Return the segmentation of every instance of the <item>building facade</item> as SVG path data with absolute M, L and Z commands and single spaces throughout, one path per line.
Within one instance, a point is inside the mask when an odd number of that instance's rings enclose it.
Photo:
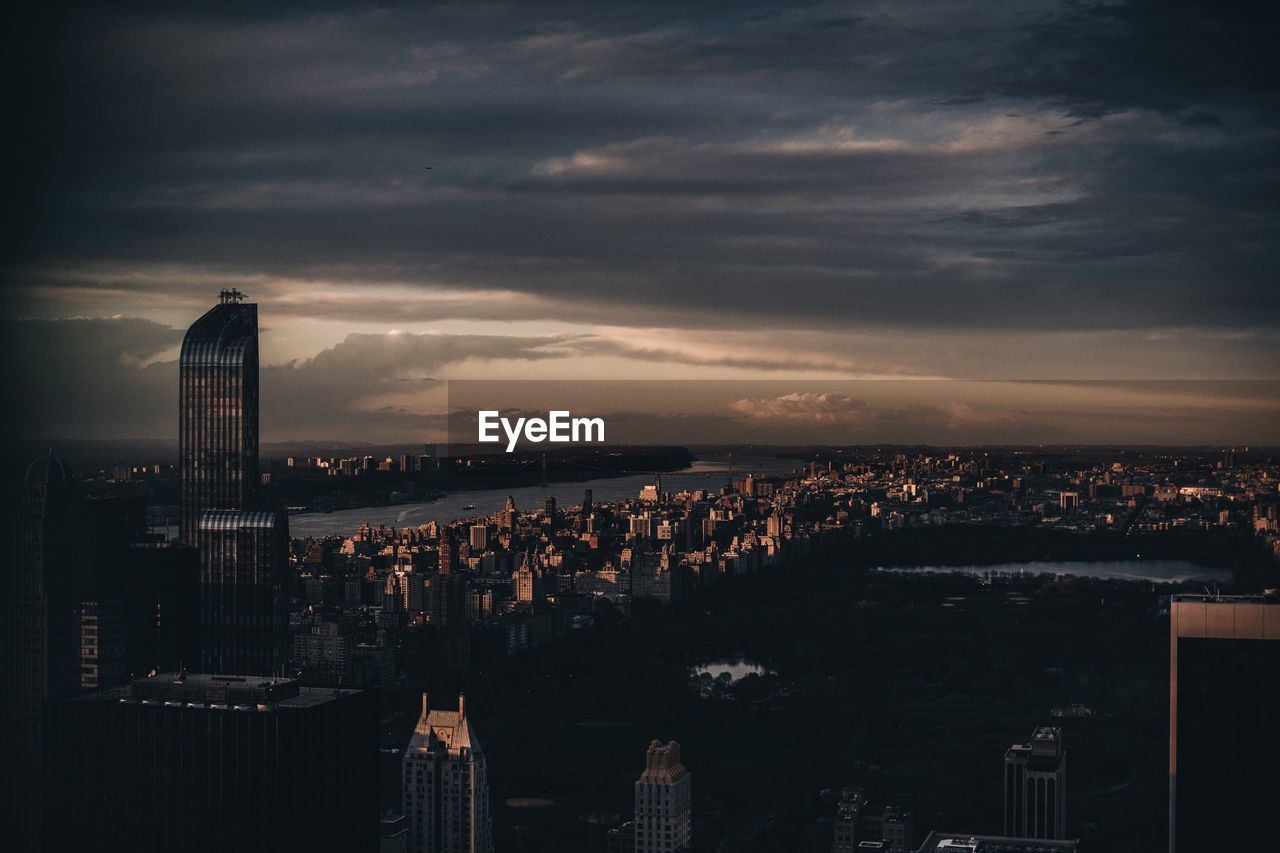
M 32 462 L 25 473 L 17 508 L 5 638 L 4 696 L 3 767 L 14 808 L 9 834 L 18 849 L 39 849 L 41 844 L 41 780 L 45 759 L 42 748 L 45 726 L 45 700 L 69 695 L 79 689 L 79 655 L 74 584 L 70 569 L 76 562 L 75 533 L 78 527 L 82 505 L 71 472 L 53 452 Z
M 675 740 L 664 744 L 654 739 L 647 748 L 645 769 L 635 784 L 635 853 L 671 853 L 689 849 L 692 844 L 692 778 L 682 762 L 680 745 Z
M 858 830 L 861 816 L 866 803 L 862 790 L 854 788 L 842 790 L 841 799 L 837 802 L 833 830 L 832 853 L 846 853 L 856 850 L 858 842 Z
M 266 676 L 283 675 L 288 649 L 288 608 L 287 583 L 289 539 L 287 513 L 281 509 L 234 510 L 210 508 L 201 516 L 199 530 L 201 672 Z
M 1060 727 L 1040 727 L 1035 730 L 1029 743 L 1012 745 L 1006 752 L 1004 764 L 1004 812 L 1005 834 L 1013 837 L 1043 839 L 1064 839 L 1066 815 L 1066 753 L 1062 746 L 1062 733 Z
M 431 710 L 424 692 L 420 719 L 402 759 L 402 786 L 405 814 L 409 822 L 409 850 L 413 853 L 492 853 L 492 829 L 485 755 L 467 718 L 464 696 L 459 697 L 457 710 Z
M 1275 712 L 1280 705 L 1280 597 L 1185 596 L 1173 596 L 1170 609 L 1169 851 L 1272 849 L 1275 842 L 1274 815 L 1275 772 L 1280 763 L 1280 741 L 1274 735 Z
M 331 850 L 372 851 L 378 848 L 377 702 L 373 693 L 346 689 L 302 687 L 297 681 L 167 673 L 66 700 L 51 705 L 50 790 L 62 806 L 46 818 L 68 848 L 101 851 L 222 851 Z
M 180 350 L 179 429 L 179 461 L 181 513 L 179 539 L 188 545 L 198 545 L 199 521 L 206 508 L 242 509 L 252 505 L 259 477 L 259 379 L 257 305 L 242 302 L 242 294 L 234 290 L 220 293 L 220 301 L 189 328 Z

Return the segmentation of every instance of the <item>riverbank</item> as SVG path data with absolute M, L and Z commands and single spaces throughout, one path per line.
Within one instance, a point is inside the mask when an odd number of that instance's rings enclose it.
M 664 490 L 673 492 L 700 489 L 717 490 L 734 478 L 739 479 L 749 472 L 757 476 L 782 476 L 791 470 L 791 461 L 767 456 L 737 457 L 730 459 L 728 454 L 710 454 L 677 471 L 630 474 L 567 482 L 552 482 L 548 484 L 451 492 L 431 501 L 420 501 L 389 506 L 374 506 L 340 510 L 328 513 L 302 512 L 290 514 L 290 534 L 295 537 L 350 536 L 366 523 L 372 526 L 412 527 L 433 521 L 443 523 L 457 519 L 484 516 L 502 509 L 510 496 L 520 508 L 541 507 L 552 496 L 560 506 L 578 505 L 589 488 L 595 502 L 611 502 L 637 497 L 642 487 L 653 483 L 660 475 Z

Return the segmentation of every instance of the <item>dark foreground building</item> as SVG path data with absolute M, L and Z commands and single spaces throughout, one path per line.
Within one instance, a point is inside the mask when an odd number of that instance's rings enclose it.
M 130 673 L 139 678 L 153 672 L 182 671 L 198 668 L 200 661 L 198 641 L 199 613 L 199 563 L 197 549 L 175 542 L 142 541 L 129 544 L 128 596 L 130 607 L 127 647 Z
M 1043 726 L 1036 729 L 1028 743 L 1011 745 L 1006 752 L 1004 767 L 1004 831 L 1007 836 L 1042 839 L 1066 839 L 1066 754 L 1062 744 L 1062 732 L 1060 727 Z
M 259 475 L 259 378 L 257 304 L 242 302 L 242 294 L 234 290 L 221 292 L 220 301 L 189 328 L 180 351 L 179 438 L 181 497 L 180 541 L 198 546 L 198 526 L 203 511 L 212 508 L 244 509 L 252 505 Z
M 199 527 L 201 671 L 209 673 L 234 673 L 267 676 L 283 676 L 288 646 L 288 605 L 287 584 L 289 539 L 286 511 L 269 507 L 247 511 L 211 509 L 202 514 Z
M 76 535 L 83 519 L 83 505 L 69 469 L 52 452 L 31 463 L 25 473 L 18 504 L 4 626 L 3 709 L 3 751 L 0 768 L 14 811 L 5 834 L 17 850 L 41 848 L 41 778 L 46 758 L 41 752 L 42 734 L 49 721 L 45 718 L 45 700 L 72 695 L 79 687 L 75 578 L 69 568 L 81 564 Z
M 297 681 L 169 673 L 51 704 L 46 736 L 51 810 L 47 810 L 46 835 L 61 849 L 91 849 L 97 851 L 259 851 L 308 850 L 370 851 L 377 848 L 380 807 L 378 791 L 377 705 L 374 694 L 356 690 L 302 687 Z
M 1275 731 L 1276 714 L 1280 706 L 1280 597 L 1174 596 L 1171 602 L 1170 660 L 1170 851 L 1243 850 L 1275 849 L 1276 770 L 1280 765 L 1280 740 Z

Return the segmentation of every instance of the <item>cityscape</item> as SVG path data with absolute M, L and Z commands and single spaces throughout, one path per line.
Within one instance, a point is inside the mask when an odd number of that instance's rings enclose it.
M 260 459 L 257 305 L 231 289 L 187 330 L 180 359 L 179 457 L 176 466 L 145 460 L 79 474 L 52 449 L 26 466 L 15 510 L 6 664 L 19 849 L 57 849 L 90 838 L 102 849 L 361 849 L 391 851 L 795 849 L 1021 851 L 1113 849 L 1151 837 L 1161 810 L 1161 738 L 1130 730 L 1164 718 L 1158 694 L 1168 684 L 1168 835 L 1178 847 L 1212 845 L 1228 812 L 1238 837 L 1263 840 L 1270 831 L 1263 779 L 1277 748 L 1259 737 L 1279 696 L 1280 601 L 1272 584 L 1280 561 L 1280 462 L 1271 450 L 1250 448 L 776 448 L 708 451 L 726 460 L 688 485 L 671 485 L 697 466 L 693 453 L 619 447 L 620 464 L 669 461 L 625 499 L 593 498 L 635 471 L 599 469 L 571 505 L 548 493 L 542 502 L 414 525 L 365 524 L 341 533 L 291 536 L 289 508 L 270 494 L 294 476 L 381 480 L 386 499 L 437 501 L 476 460 L 429 444 L 393 457 L 289 457 L 266 473 Z M 938 714 L 1009 745 L 986 756 L 958 743 L 938 766 L 899 741 L 938 751 L 950 734 Z M 1007 679 L 1025 682 L 987 715 L 965 706 Z M 1009 640 L 1036 650 L 1030 673 L 994 647 Z M 729 773 L 759 780 L 764 797 L 733 791 Z M 770 742 L 802 720 L 810 732 L 796 742 Z M 176 471 L 178 507 L 148 504 L 165 495 Z M 459 491 L 473 512 L 493 490 Z M 1116 738 L 1138 757 L 1114 767 Z M 993 618 L 1022 637 L 985 635 Z M 560 469 L 542 457 L 540 491 Z M 810 624 L 757 626 L 760 615 Z M 509 481 L 510 465 L 495 465 L 493 483 Z M 299 505 L 295 520 L 330 517 Z M 1126 662 L 1111 660 L 1119 630 Z M 822 760 L 802 744 L 820 736 Z M 809 632 L 835 632 L 820 649 Z M 931 701 L 902 701 L 904 688 Z
M 10 12 L 8 220 L 0 263 L 0 341 L 7 405 L 0 461 L 0 778 L 4 853 L 325 853 L 1209 853 L 1275 850 L 1280 679 L 1280 203 L 1277 8 L 1158 0 L 798 0 L 687 4 L 667 0 L 116 4 L 67 0 Z

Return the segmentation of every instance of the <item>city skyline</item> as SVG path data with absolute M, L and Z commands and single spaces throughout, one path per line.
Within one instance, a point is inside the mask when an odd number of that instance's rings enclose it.
M 11 217 L 0 267 L 0 337 L 10 408 L 0 572 L 0 768 L 13 810 L 4 850 L 612 853 L 1146 853 L 1267 847 L 1280 665 L 1280 298 L 1272 262 L 1280 241 L 1280 101 L 1273 44 L 1280 11 L 1169 0 L 799 0 L 772 4 L 554 0 L 100 4 L 71 0 L 10 14 Z
M 410 439 L 432 429 L 440 381 L 487 378 L 684 378 L 1279 379 L 1280 328 L 1270 260 L 1278 229 L 1271 149 L 1277 122 L 1264 27 L 1246 17 L 1147 1 L 1101 6 L 1032 1 L 1014 5 L 873 3 L 687 8 L 649 4 L 340 8 L 311 13 L 283 5 L 253 12 L 207 6 L 125 15 L 90 8 L 56 22 L 38 14 L 18 57 L 34 120 L 22 143 L 16 202 L 25 212 L 4 263 L 7 361 L 26 401 L 15 428 L 24 437 L 167 438 L 181 332 L 218 289 L 239 288 L 262 306 L 266 439 Z

